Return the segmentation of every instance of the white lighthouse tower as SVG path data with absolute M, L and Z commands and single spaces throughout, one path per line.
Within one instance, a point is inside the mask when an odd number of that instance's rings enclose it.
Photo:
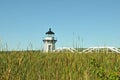
M 48 32 L 46 32 L 46 36 L 44 40 L 43 39 L 44 45 L 44 52 L 53 52 L 51 51 L 55 50 L 55 44 L 57 41 L 56 39 L 55 41 L 54 35 L 55 33 L 51 31 L 51 29 L 50 27 Z

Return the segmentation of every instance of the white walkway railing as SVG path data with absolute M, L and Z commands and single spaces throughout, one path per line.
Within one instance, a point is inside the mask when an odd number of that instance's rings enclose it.
M 90 47 L 80 52 L 74 48 L 65 47 L 59 48 L 58 47 L 55 51 L 54 49 L 54 52 L 62 52 L 67 51 L 68 53 L 68 51 L 73 53 L 77 52 L 78 53 L 90 53 L 94 52 L 99 53 L 104 52 L 108 53 L 110 52 L 114 53 L 112 52 L 116 53 L 120 53 L 120 49 L 114 47 L 104 46 L 102 47 Z
M 117 53 L 120 53 L 120 49 L 113 47 L 106 46 L 108 47 L 104 46 L 106 47 L 90 47 L 82 51 L 82 53 L 86 53 L 93 52 L 94 51 L 99 53 L 102 49 L 103 52 L 107 52 L 108 54 L 109 51 Z

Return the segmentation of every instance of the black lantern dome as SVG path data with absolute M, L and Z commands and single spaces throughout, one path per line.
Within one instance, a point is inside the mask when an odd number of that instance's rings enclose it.
M 50 30 L 52 29 L 50 27 L 48 32 L 46 32 L 46 34 L 51 35 L 56 34 Z

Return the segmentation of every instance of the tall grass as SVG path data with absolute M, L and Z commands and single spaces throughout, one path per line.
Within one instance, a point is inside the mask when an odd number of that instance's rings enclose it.
M 0 80 L 120 80 L 120 54 L 114 54 L 110 53 L 106 54 L 107 53 L 102 53 L 96 54 L 98 53 L 87 54 L 81 53 L 83 54 L 77 53 L 74 54 L 69 52 L 67 53 L 44 53 L 37 51 L 12 51 L 10 52 L 0 52 Z

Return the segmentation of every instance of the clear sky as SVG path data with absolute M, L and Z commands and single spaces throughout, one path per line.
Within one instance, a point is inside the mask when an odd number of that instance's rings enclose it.
M 120 47 L 120 0 L 0 0 L 0 44 L 4 47 L 6 43 L 10 49 L 25 49 L 30 48 L 31 43 L 33 47 L 33 49 L 41 49 L 43 45 L 43 41 L 45 34 L 48 30 L 50 27 L 55 33 L 55 35 L 58 40 L 56 44 L 57 47 L 72 47 L 76 45 L 80 47 L 101 46 L 108 45 L 106 46 L 111 46 Z

